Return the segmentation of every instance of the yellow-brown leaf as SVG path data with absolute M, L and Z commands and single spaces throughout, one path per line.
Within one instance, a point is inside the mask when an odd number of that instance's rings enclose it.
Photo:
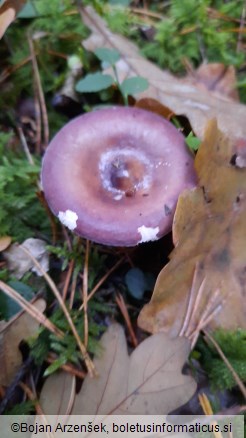
M 173 336 L 180 334 L 192 337 L 194 333 L 205 326 L 210 328 L 221 327 L 227 329 L 246 328 L 246 172 L 246 168 L 242 165 L 246 151 L 246 142 L 242 140 L 229 140 L 217 128 L 216 123 L 213 119 L 208 125 L 204 142 L 201 146 L 195 160 L 195 166 L 198 174 L 199 186 L 193 190 L 183 192 L 179 199 L 173 223 L 173 233 L 175 248 L 171 254 L 170 261 L 159 274 L 151 301 L 142 311 L 139 318 L 139 326 L 151 332 L 167 331 Z

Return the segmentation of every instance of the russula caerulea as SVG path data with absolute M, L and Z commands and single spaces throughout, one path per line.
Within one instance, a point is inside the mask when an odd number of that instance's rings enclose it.
M 172 124 L 156 114 L 141 109 L 125 107 L 114 107 L 85 114 L 74 119 L 64 126 L 53 139 L 47 149 L 43 161 L 41 180 L 46 199 L 51 209 L 64 225 L 79 235 L 99 243 L 118 246 L 134 246 L 139 243 L 156 240 L 170 231 L 177 200 L 180 192 L 195 185 L 196 181 L 192 157 L 186 147 L 183 136 Z

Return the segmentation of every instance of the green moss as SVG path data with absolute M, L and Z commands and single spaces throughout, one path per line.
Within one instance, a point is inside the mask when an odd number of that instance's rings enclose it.
M 238 35 L 230 30 L 236 25 L 229 18 L 235 18 L 240 19 L 243 6 L 243 0 L 230 2 L 230 4 L 225 4 L 221 1 L 215 2 L 211 0 L 188 0 L 184 2 L 177 0 L 172 0 L 166 14 L 167 18 L 156 25 L 156 35 L 153 43 L 146 44 L 143 48 L 143 53 L 147 56 L 155 61 L 162 67 L 170 70 L 176 73 L 180 73 L 185 69 L 182 61 L 185 57 L 192 62 L 194 66 L 198 66 L 202 61 L 217 62 L 221 62 L 227 65 L 233 65 L 237 67 L 243 62 L 244 55 L 236 51 Z M 209 8 L 217 7 L 218 16 L 212 16 Z M 219 13 L 227 15 L 229 19 L 228 21 L 219 18 Z
M 239 330 L 233 331 L 226 331 L 218 330 L 212 335 L 219 345 L 226 357 L 241 379 L 242 381 L 246 381 L 246 330 Z M 214 346 L 206 343 L 202 340 L 200 340 L 196 349 L 201 353 L 200 360 L 202 365 L 207 373 L 212 386 L 215 389 L 230 389 L 236 385 L 236 383 L 232 374 L 217 352 Z
M 77 343 L 62 310 L 60 309 L 55 311 L 50 319 L 57 327 L 65 333 L 64 339 L 59 339 L 53 334 L 46 329 L 41 328 L 39 337 L 28 341 L 31 348 L 31 354 L 37 364 L 40 365 L 44 362 L 49 352 L 53 352 L 57 355 L 57 359 L 46 369 L 45 375 L 51 374 L 61 367 L 65 363 L 70 362 L 77 364 L 82 359 L 80 351 L 78 350 Z M 89 331 L 88 344 L 87 348 L 90 353 L 95 353 L 98 348 L 98 344 L 97 339 L 104 329 L 103 327 L 94 321 L 95 315 L 100 313 L 104 314 L 109 312 L 108 306 L 97 301 L 90 301 L 88 311 Z M 68 310 L 81 339 L 84 337 L 84 320 L 83 315 L 80 310 L 76 310 Z
M 0 206 L 0 235 L 10 235 L 15 240 L 21 241 L 31 236 L 48 232 L 49 228 L 49 224 L 47 214 L 37 198 L 37 193 L 38 189 L 37 182 L 39 180 L 40 164 L 37 159 L 33 166 L 27 161 L 26 157 L 19 147 L 18 150 L 12 150 L 8 142 L 13 134 L 0 133 L 0 197 L 1 201 Z

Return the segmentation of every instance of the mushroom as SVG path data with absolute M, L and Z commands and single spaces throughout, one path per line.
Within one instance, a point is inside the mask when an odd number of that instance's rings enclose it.
M 116 246 L 134 246 L 140 243 L 159 239 L 171 230 L 174 213 L 179 194 L 186 188 L 192 187 L 197 183 L 193 164 L 193 158 L 186 147 L 183 135 L 169 122 L 157 115 L 142 109 L 126 107 L 111 107 L 82 115 L 72 120 L 59 131 L 46 150 L 43 161 L 41 180 L 46 199 L 51 209 L 64 225 L 79 235 L 98 243 Z

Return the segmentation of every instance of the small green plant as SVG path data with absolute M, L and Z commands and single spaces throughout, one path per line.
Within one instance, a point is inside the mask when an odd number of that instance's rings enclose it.
M 111 67 L 114 75 L 114 77 L 108 74 L 104 74 L 100 72 L 98 72 L 86 75 L 83 79 L 79 80 L 76 86 L 76 90 L 79 92 L 96 92 L 104 90 L 115 84 L 118 88 L 122 95 L 125 105 L 128 105 L 128 96 L 136 94 L 145 90 L 148 88 L 148 82 L 145 78 L 138 76 L 125 79 L 124 81 L 120 83 L 117 72 L 116 66 L 116 62 L 120 60 L 120 54 L 117 50 L 105 48 L 99 48 L 95 50 L 95 54 L 102 64 L 102 68 L 107 68 Z
M 46 369 L 45 374 L 46 376 L 54 372 L 68 362 L 78 364 L 81 359 L 81 354 L 78 350 L 76 341 L 68 323 L 61 309 L 57 309 L 53 314 L 50 319 L 56 326 L 65 333 L 64 339 L 60 339 L 46 329 L 42 328 L 38 337 L 29 340 L 29 345 L 31 349 L 31 354 L 34 359 L 36 364 L 41 365 L 45 360 L 49 352 L 55 353 L 57 357 L 53 363 Z M 88 351 L 91 353 L 95 353 L 97 346 L 97 340 L 104 329 L 103 325 L 96 323 L 95 319 L 100 314 L 108 314 L 109 310 L 108 306 L 95 300 L 89 302 L 90 304 L 88 310 L 89 332 L 88 345 Z M 84 333 L 84 324 L 83 313 L 77 309 L 68 310 L 81 339 L 83 339 Z

